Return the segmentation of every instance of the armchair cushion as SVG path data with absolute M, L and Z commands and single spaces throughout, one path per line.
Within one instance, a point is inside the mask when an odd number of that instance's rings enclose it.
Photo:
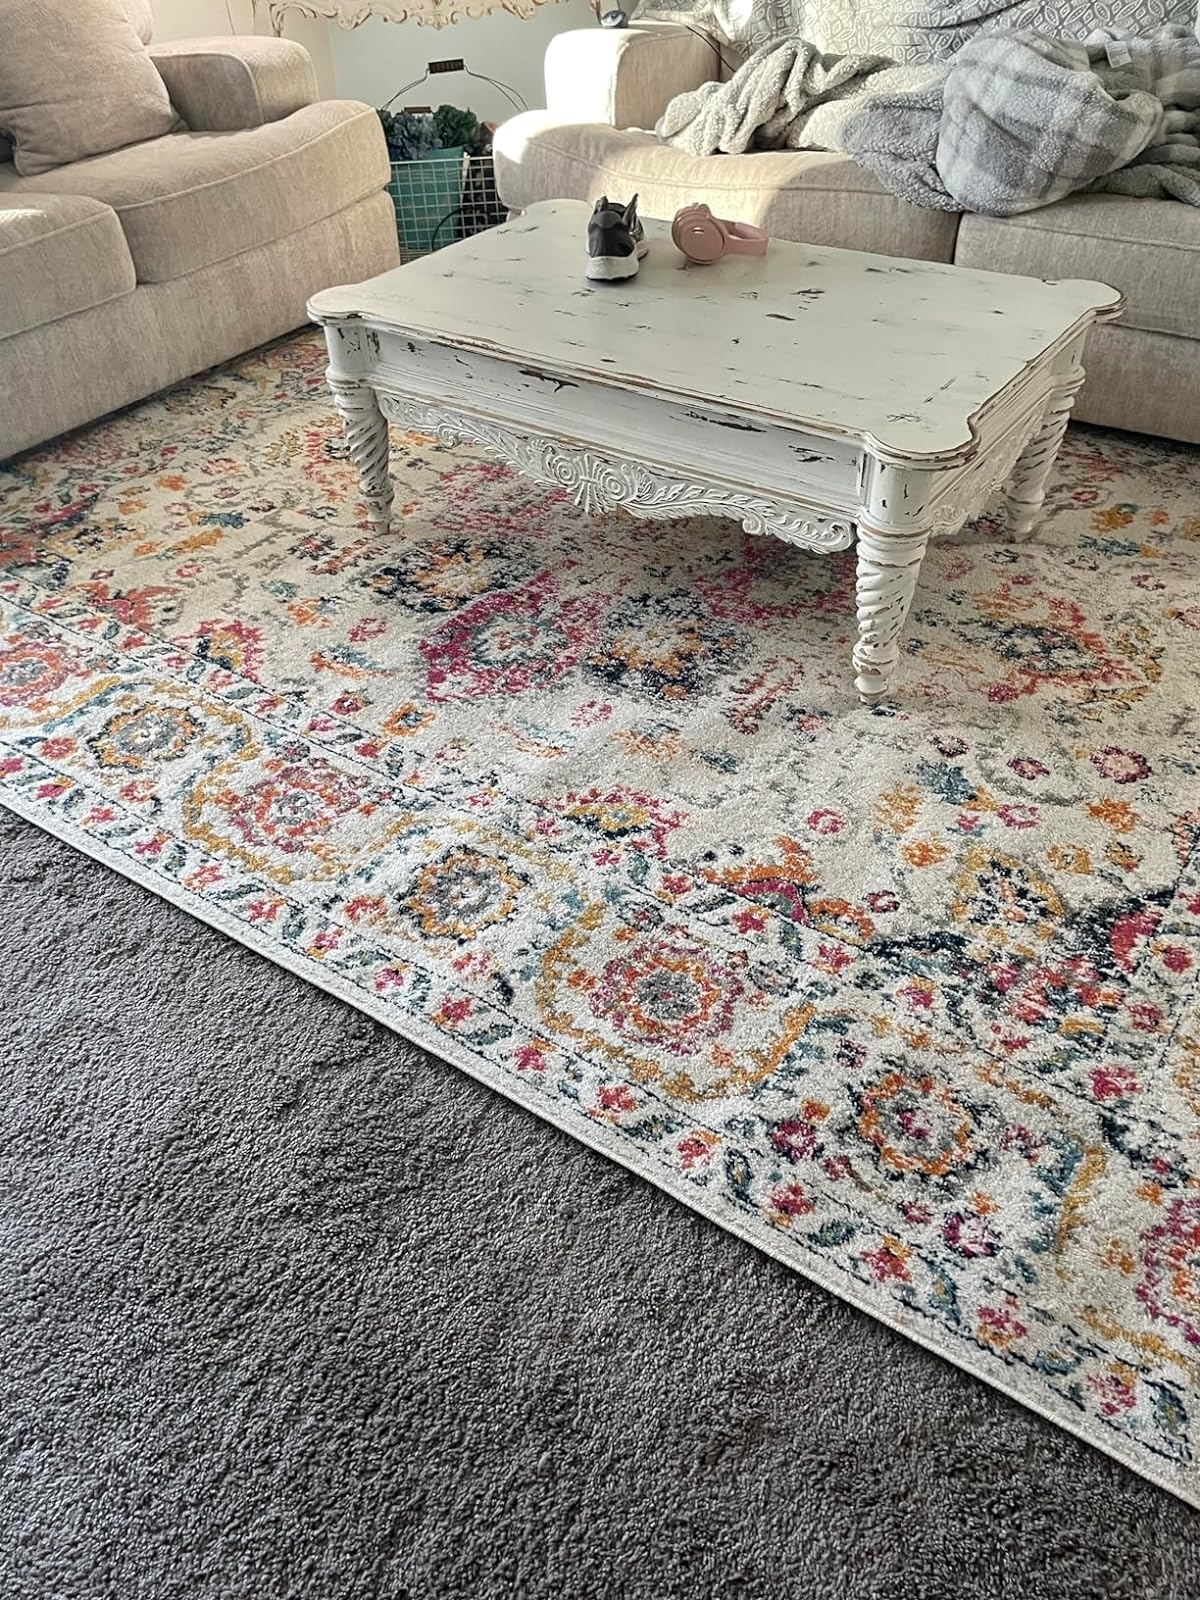
M 141 283 L 164 282 L 284 237 L 333 214 L 384 188 L 391 169 L 377 113 L 359 102 L 322 101 L 261 127 L 233 132 L 176 134 L 54 170 L 35 181 L 18 178 L 11 167 L 0 167 L 0 206 L 33 190 L 88 195 L 111 206 L 119 218 Z
M 715 43 L 695 29 L 669 23 L 651 23 L 619 30 L 571 30 L 553 37 L 547 49 L 544 68 L 548 110 L 560 119 L 584 123 L 603 123 L 616 128 L 653 128 L 674 95 L 695 88 L 720 76 L 721 61 Z
M 0 129 L 12 139 L 16 170 L 24 176 L 35 176 L 86 157 L 166 134 L 179 125 L 165 86 L 119 0 L 0 0 Z
M 142 42 L 149 44 L 153 31 L 153 17 L 151 0 L 122 0 L 123 9 Z
M 0 340 L 132 293 L 136 284 L 133 265 L 116 214 L 104 204 L 84 196 L 29 193 L 0 207 Z M 24 397 L 12 394 L 13 405 L 23 404 Z
M 284 118 L 317 100 L 317 82 L 311 58 L 302 46 L 278 37 L 246 36 L 235 38 L 194 39 L 152 46 L 150 54 L 167 87 L 172 102 L 190 130 L 218 132 L 257 127 Z

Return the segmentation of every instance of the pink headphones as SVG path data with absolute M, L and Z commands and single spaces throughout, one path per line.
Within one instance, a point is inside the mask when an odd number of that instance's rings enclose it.
M 672 223 L 672 238 L 678 249 L 692 262 L 698 264 L 712 264 L 726 254 L 765 255 L 769 237 L 762 228 L 714 217 L 706 203 L 692 203 L 677 211 Z

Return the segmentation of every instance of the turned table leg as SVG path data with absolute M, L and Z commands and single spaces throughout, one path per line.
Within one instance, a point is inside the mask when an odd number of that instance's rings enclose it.
M 381 412 L 374 389 L 361 379 L 347 377 L 329 369 L 328 383 L 336 405 L 342 417 L 349 454 L 357 469 L 369 521 L 378 531 L 387 532 L 390 526 L 394 490 L 389 468 L 389 443 L 388 424 Z
M 1084 379 L 1079 371 L 1070 381 L 1055 388 L 1050 394 L 1040 427 L 1017 460 L 1005 492 L 1008 531 L 1013 539 L 1027 539 L 1037 523 L 1045 497 L 1047 485 L 1067 428 L 1076 393 Z
M 873 703 L 887 696 L 895 671 L 899 655 L 899 640 L 911 603 L 929 537 L 925 531 L 902 534 L 883 534 L 859 524 L 857 538 L 857 605 L 858 639 L 853 651 L 857 690 L 864 705 Z

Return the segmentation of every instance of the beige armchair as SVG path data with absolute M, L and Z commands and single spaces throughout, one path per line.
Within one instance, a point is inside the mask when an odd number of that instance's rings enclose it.
M 377 274 L 398 262 L 387 152 L 374 110 L 357 102 L 319 101 L 311 59 L 299 45 L 274 38 L 199 39 L 150 47 L 185 129 L 23 179 L 0 151 L 0 429 L 0 460 L 303 324 L 307 300 L 320 288 Z M 148 15 L 126 2 L 142 25 L 148 39 Z

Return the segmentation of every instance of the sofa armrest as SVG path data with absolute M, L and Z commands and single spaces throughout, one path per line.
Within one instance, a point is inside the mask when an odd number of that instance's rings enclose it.
M 319 98 L 315 70 L 307 50 L 294 42 L 266 36 L 243 36 L 226 38 L 204 38 L 152 45 L 150 53 L 177 111 L 192 131 L 219 132 L 255 127 L 284 118 Z
M 604 123 L 617 128 L 653 128 L 669 101 L 678 93 L 693 89 L 720 76 L 720 59 L 715 44 L 697 30 L 673 23 L 639 23 L 624 29 L 588 29 L 563 32 L 552 39 L 545 55 L 545 79 L 548 110 L 575 123 Z

